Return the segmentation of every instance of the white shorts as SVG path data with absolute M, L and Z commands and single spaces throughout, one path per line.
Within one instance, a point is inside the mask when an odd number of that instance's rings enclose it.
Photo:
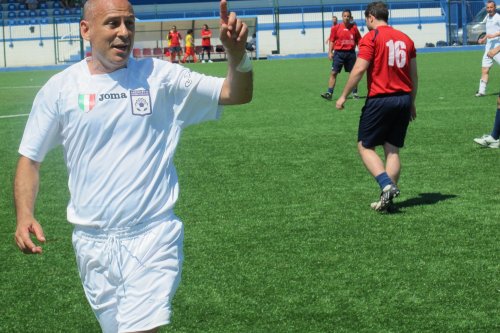
M 483 54 L 482 63 L 482 67 L 484 68 L 488 68 L 493 66 L 494 62 L 495 62 L 500 65 L 500 53 L 496 54 L 497 55 L 493 58 L 488 57 L 487 55 L 488 51 L 493 47 L 491 46 L 485 48 L 485 53 Z
M 171 315 L 171 302 L 180 281 L 183 257 L 183 225 L 181 221 L 175 219 L 150 227 L 135 227 L 119 233 L 105 234 L 92 228 L 75 226 L 72 240 L 80 275 L 86 296 L 101 326 L 103 332 L 108 333 L 142 331 L 169 324 Z

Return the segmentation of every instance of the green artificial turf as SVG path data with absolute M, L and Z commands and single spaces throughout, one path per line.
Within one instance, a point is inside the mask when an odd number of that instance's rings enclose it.
M 330 65 L 327 59 L 304 59 L 254 62 L 255 97 L 249 105 L 226 107 L 221 120 L 193 126 L 184 131 L 176 156 L 181 192 L 175 212 L 185 223 L 185 256 L 183 280 L 173 303 L 173 322 L 161 332 L 494 332 L 499 330 L 499 252 L 500 190 L 497 172 L 500 162 L 500 149 L 482 149 L 471 140 L 492 130 L 500 79 L 498 67 L 491 70 L 487 97 L 474 97 L 479 82 L 481 52 L 418 54 L 420 80 L 416 121 L 410 125 L 405 148 L 401 152 L 403 166 L 400 182 L 401 196 L 397 198 L 395 214 L 376 214 L 368 205 L 379 196 L 379 187 L 363 166 L 356 150 L 357 125 L 364 100 L 349 100 L 342 112 L 318 95 L 326 90 Z M 12 195 L 12 183 L 19 144 L 26 121 L 25 117 L 0 118 L 0 238 L 0 332 L 99 332 L 99 326 L 86 302 L 79 280 L 71 244 L 71 227 L 64 218 L 68 196 L 66 172 L 60 147 L 49 154 L 42 165 L 40 190 L 36 212 L 48 239 L 42 256 L 24 256 L 13 243 L 15 224 Z M 0 73 L 0 116 L 28 113 L 38 88 L 55 72 Z M 195 71 L 224 76 L 225 63 L 190 65 Z M 338 96 L 348 76 L 340 73 L 334 98 Z M 363 79 L 359 94 L 366 97 L 366 84 Z

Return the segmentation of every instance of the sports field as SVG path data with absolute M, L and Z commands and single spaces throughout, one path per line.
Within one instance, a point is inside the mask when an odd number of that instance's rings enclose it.
M 471 140 L 492 130 L 500 78 L 498 67 L 491 71 L 488 97 L 476 98 L 482 52 L 422 54 L 418 55 L 420 84 L 417 106 L 417 120 L 411 124 L 402 156 L 401 196 L 396 199 L 397 212 L 389 215 L 373 212 L 368 205 L 379 196 L 378 186 L 364 168 L 356 151 L 357 123 L 364 100 L 349 100 L 343 112 L 318 96 L 326 89 L 330 65 L 327 59 L 304 59 L 255 62 L 255 99 L 248 105 L 226 108 L 221 121 L 201 124 L 185 130 L 176 157 L 182 193 L 175 211 L 185 222 L 185 257 L 183 280 L 175 298 L 172 324 L 161 332 L 467 332 L 497 332 L 500 328 L 500 149 L 480 148 Z M 79 281 L 71 243 L 71 227 L 64 218 L 68 195 L 61 148 L 51 152 L 42 165 L 40 190 L 36 212 L 48 239 L 42 256 L 25 256 L 17 250 L 12 237 L 15 229 L 12 186 L 18 147 L 27 117 L 6 117 L 28 113 L 37 90 L 55 72 L 41 71 L 0 74 L 0 332 L 99 332 L 98 325 L 86 301 Z M 225 63 L 190 65 L 198 71 L 216 75 L 225 74 Z M 341 72 L 335 96 L 339 94 L 348 76 Z M 366 97 L 364 80 L 359 92 Z

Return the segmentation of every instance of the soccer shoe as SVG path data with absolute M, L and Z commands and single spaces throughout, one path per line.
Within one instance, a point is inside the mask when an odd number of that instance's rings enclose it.
M 485 95 L 485 94 L 480 92 L 476 92 L 475 97 L 484 97 Z
M 359 99 L 360 98 L 358 94 L 359 93 L 354 93 L 353 91 L 352 95 L 353 99 Z
M 488 134 L 489 135 L 483 135 L 483 136 L 479 138 L 475 138 L 474 141 L 475 142 L 480 145 L 485 147 L 494 148 L 499 148 L 500 144 L 500 140 L 495 140 L 492 136 Z
M 331 101 L 332 99 L 332 94 L 330 92 L 326 92 L 326 93 L 321 94 L 321 97 L 327 100 Z
M 213 63 L 213 61 L 212 60 L 208 60 L 209 63 Z
M 371 204 L 371 208 L 377 211 L 385 211 L 389 209 L 393 202 L 393 198 L 399 196 L 400 192 L 396 185 L 392 184 L 385 186 L 380 196 L 380 200 Z

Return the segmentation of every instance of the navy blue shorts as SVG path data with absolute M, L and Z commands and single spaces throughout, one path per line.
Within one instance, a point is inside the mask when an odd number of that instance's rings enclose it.
M 170 52 L 173 53 L 180 53 L 182 52 L 182 48 L 179 46 L 172 46 L 174 47 L 170 47 Z
M 358 141 L 362 142 L 363 147 L 370 148 L 388 143 L 400 148 L 404 146 L 405 137 L 411 116 L 411 95 L 406 93 L 401 94 L 385 95 L 367 98 L 360 117 L 358 132 Z
M 352 51 L 334 51 L 334 55 L 332 65 L 332 70 L 333 72 L 340 73 L 343 67 L 344 67 L 346 72 L 350 72 L 353 68 L 356 61 L 356 54 L 354 50 Z

